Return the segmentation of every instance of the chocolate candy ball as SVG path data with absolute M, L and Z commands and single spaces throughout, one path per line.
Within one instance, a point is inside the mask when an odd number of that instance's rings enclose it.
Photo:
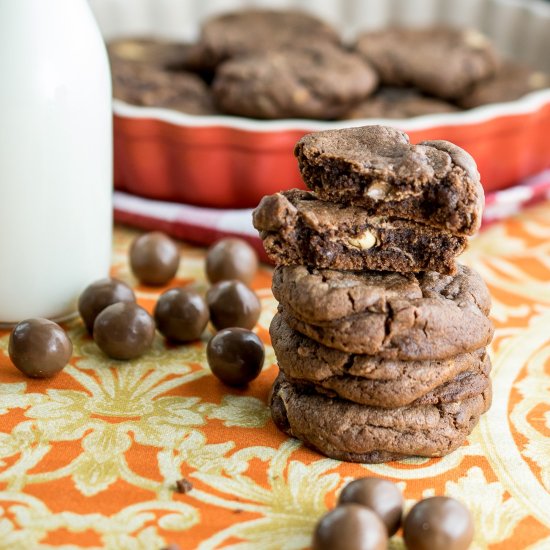
M 318 523 L 314 532 L 312 550 L 386 550 L 388 538 L 385 526 L 375 513 L 367 508 L 354 504 L 347 504 L 338 507 L 324 515 Z
M 264 360 L 264 345 L 256 334 L 248 330 L 240 328 L 229 328 L 220 331 L 209 340 L 207 347 L 207 359 L 213 374 L 223 382 L 232 386 L 243 386 L 257 377 L 261 372 Z
M 79 312 L 89 333 L 92 333 L 95 320 L 98 314 L 104 309 L 110 305 L 120 302 L 135 302 L 136 298 L 134 292 L 128 285 L 121 281 L 113 278 L 106 278 L 97 281 L 89 285 L 82 293 L 79 298 L 78 305 Z
M 403 498 L 400 490 L 394 483 L 383 479 L 366 477 L 354 481 L 348 484 L 342 491 L 339 498 L 339 505 L 344 504 L 353 503 L 367 507 L 377 514 L 386 526 L 389 536 L 393 535 L 400 527 L 403 508 Z
M 147 285 L 159 286 L 166 284 L 176 275 L 180 261 L 180 256 L 178 248 L 174 242 L 167 236 L 160 232 L 152 232 L 137 237 L 133 242 L 130 249 L 130 266 L 133 273 L 140 282 Z
M 213 284 L 225 280 L 239 280 L 248 285 L 251 283 L 258 269 L 258 258 L 254 249 L 245 240 L 234 238 L 227 238 L 219 241 L 209 249 L 206 259 L 206 272 L 209 282 Z
M 423 500 L 414 505 L 407 516 L 404 523 L 404 539 L 408 550 L 464 550 L 469 547 L 473 539 L 474 529 L 471 514 L 460 502 L 448 497 L 431 497 Z
M 261 304 L 256 294 L 243 283 L 239 281 L 223 281 L 216 284 L 209 289 L 207 293 L 207 301 L 210 312 L 211 321 L 217 330 L 229 327 L 236 327 L 252 329 L 258 321 L 261 311 Z
M 73 346 L 71 341 L 63 329 L 57 324 L 49 320 L 41 318 L 23 320 L 15 326 L 9 338 L 9 356 L 15 366 L 26 375 L 32 378 L 48 378 L 53 376 L 64 368 L 71 358 Z
M 185 343 L 199 339 L 209 320 L 209 311 L 205 300 L 197 293 L 192 290 L 181 288 L 174 288 L 163 293 L 157 303 L 154 312 L 154 316 L 158 330 L 168 339 L 177 342 Z
M 125 302 L 119 302 L 104 309 L 96 318 L 93 330 L 93 338 L 97 345 L 105 354 L 114 359 L 127 360 L 136 358 L 144 354 L 152 345 L 155 333 L 155 325 L 153 319 L 146 310 L 135 303 Z

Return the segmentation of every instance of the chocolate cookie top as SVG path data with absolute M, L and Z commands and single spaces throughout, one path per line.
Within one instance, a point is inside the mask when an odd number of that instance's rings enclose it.
M 318 200 L 311 192 L 292 190 L 264 197 L 253 213 L 254 227 L 259 230 L 267 254 L 278 265 L 308 265 L 314 267 L 341 270 L 374 270 L 404 272 L 416 272 L 426 270 L 434 270 L 444 273 L 455 273 L 455 257 L 463 251 L 468 241 L 462 236 L 455 236 L 448 232 L 411 221 L 393 217 L 371 215 L 366 209 Z
M 186 72 L 172 72 L 152 66 L 129 63 L 112 63 L 113 81 L 113 93 L 115 97 L 131 104 L 154 107 L 164 107 L 192 114 L 200 115 L 215 114 L 216 110 L 213 104 L 211 93 L 204 81 L 194 74 Z
M 395 128 L 375 125 L 318 132 L 306 135 L 297 142 L 295 150 L 303 180 L 321 199 L 361 206 L 373 213 L 415 220 L 424 224 L 445 229 L 454 234 L 471 235 L 479 229 L 484 201 L 484 193 L 475 161 L 466 151 L 447 141 L 439 140 L 422 142 L 416 146 L 410 143 L 407 134 Z
M 490 407 L 491 391 L 490 385 L 483 393 L 465 400 L 435 405 L 420 405 L 386 409 L 361 405 L 340 399 L 327 397 L 305 389 L 292 386 L 281 373 L 275 382 L 270 401 L 272 417 L 278 428 L 331 458 L 356 462 L 383 462 L 407 456 L 423 456 L 427 457 L 444 456 L 462 444 L 477 422 L 480 416 Z
M 491 78 L 480 82 L 476 85 L 465 95 L 456 101 L 459 105 L 467 109 L 490 103 L 513 101 L 518 99 L 530 92 L 550 87 L 550 76 L 542 72 L 534 70 L 526 66 L 509 62 L 504 64 L 498 72 Z
M 342 273 L 326 270 L 309 270 L 302 266 L 276 268 L 273 280 L 273 294 L 280 303 L 279 310 L 285 320 L 293 329 L 326 346 L 350 353 L 377 355 L 385 359 L 422 360 L 444 359 L 484 347 L 491 341 L 494 327 L 487 317 L 490 305 L 489 294 L 480 276 L 465 266 L 459 265 L 455 276 L 446 276 L 436 272 L 426 272 L 402 280 L 403 294 L 399 294 L 400 285 L 394 273 L 373 280 L 370 273 Z
M 457 308 L 465 312 L 472 311 L 474 315 L 488 316 L 491 303 L 490 295 L 486 285 L 478 273 L 465 265 L 457 264 L 457 273 L 453 276 L 432 272 L 425 272 L 413 274 L 402 274 L 391 272 L 347 272 L 324 269 L 316 269 L 303 266 L 280 266 L 276 268 L 273 275 L 272 288 L 275 298 L 307 322 L 332 321 L 359 314 L 378 313 L 386 313 L 391 309 L 397 309 L 396 304 L 423 307 L 438 308 L 444 318 L 444 313 Z
M 376 87 L 377 77 L 371 67 L 358 56 L 334 45 L 313 43 L 258 52 L 228 60 L 219 66 L 213 84 L 213 90 L 218 106 L 227 113 L 256 118 L 274 119 L 279 118 L 304 118 L 331 119 L 339 116 L 353 105 L 369 95 Z
M 293 384 L 312 384 L 318 393 L 324 393 L 366 405 L 393 408 L 412 404 L 434 404 L 458 400 L 480 393 L 489 384 L 490 360 L 484 349 L 438 361 L 410 361 L 390 360 L 375 356 L 351 354 L 332 349 L 316 342 L 291 329 L 280 314 L 276 314 L 270 326 L 271 339 L 280 369 Z
M 325 22 L 307 13 L 297 10 L 286 10 L 248 9 L 212 17 L 203 24 L 199 43 L 213 64 L 218 63 L 233 57 L 260 51 L 269 51 L 285 46 L 293 47 L 297 44 L 308 44 L 315 42 L 339 44 L 340 40 L 337 31 Z
M 342 115 L 342 119 L 385 118 L 389 119 L 408 118 L 425 115 L 432 114 L 456 112 L 459 110 L 456 106 L 443 100 L 423 95 L 413 88 L 382 87 L 375 95 L 364 100 Z
M 471 29 L 457 29 L 442 26 L 419 29 L 392 28 L 363 34 L 359 37 L 356 46 L 357 51 L 376 68 L 383 84 L 402 86 L 412 85 L 425 92 L 441 98 L 452 99 L 462 96 L 476 83 L 495 74 L 499 64 L 497 56 L 488 39 L 478 31 Z

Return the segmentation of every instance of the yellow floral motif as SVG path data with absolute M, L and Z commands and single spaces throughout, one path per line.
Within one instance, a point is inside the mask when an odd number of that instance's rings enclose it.
M 545 310 L 542 314 L 531 315 L 528 328 L 515 336 L 506 338 L 499 348 L 498 354 L 493 362 L 493 401 L 491 409 L 480 420 L 477 432 L 483 446 L 484 454 L 502 484 L 520 505 L 544 525 L 550 525 L 550 495 L 537 478 L 534 471 L 524 460 L 521 453 L 526 451 L 518 447 L 511 430 L 513 424 L 532 442 L 545 441 L 546 437 L 528 423 L 527 417 L 531 409 L 537 402 L 533 400 L 520 399 L 514 406 L 510 418 L 512 422 L 502 421 L 507 418 L 511 389 L 517 385 L 521 391 L 536 392 L 540 390 L 529 381 L 516 383 L 523 367 L 527 366 L 528 372 L 536 379 L 548 356 L 548 328 L 550 321 L 550 310 Z M 541 388 L 545 388 L 545 382 L 541 380 Z
M 543 260 L 550 257 L 550 232 L 547 221 L 537 215 L 537 209 L 531 209 L 529 213 L 529 220 L 524 221 L 523 226 L 535 238 L 527 247 L 525 240 L 509 234 L 507 226 L 503 224 L 494 225 L 476 237 L 472 245 L 461 257 L 461 261 L 476 269 L 491 288 L 521 298 L 513 305 L 502 302 L 493 295 L 493 302 L 491 316 L 502 323 L 514 317 L 526 317 L 530 310 L 530 304 L 543 304 L 550 307 L 550 287 L 545 279 L 536 276 L 529 270 L 529 262 Z
M 158 533 L 158 529 L 148 525 L 160 515 L 158 526 L 171 531 L 180 531 L 188 529 L 199 521 L 199 514 L 195 509 L 186 504 L 178 502 L 145 502 L 127 507 L 112 516 L 106 516 L 98 513 L 82 515 L 69 512 L 53 513 L 39 500 L 30 496 L 5 491 L 0 493 L 0 500 L 4 505 L 0 512 L 0 550 L 26 550 L 38 548 L 50 548 L 50 546 L 39 544 L 46 534 L 63 528 L 75 533 L 93 529 L 99 536 L 103 544 L 95 550 L 150 550 L 160 548 L 164 543 L 164 539 Z M 5 513 L 8 509 L 14 520 L 8 519 Z M 62 548 L 78 548 L 68 544 Z
M 307 465 L 295 460 L 289 460 L 290 456 L 300 445 L 292 440 L 282 444 L 276 452 L 270 453 L 268 468 L 268 487 L 261 486 L 244 474 L 228 476 L 199 473 L 194 473 L 194 477 L 223 493 L 229 495 L 227 499 L 204 492 L 195 493 L 195 497 L 202 501 L 231 509 L 237 508 L 261 514 L 260 518 L 232 525 L 199 545 L 198 550 L 209 550 L 217 548 L 226 540 L 234 537 L 244 541 L 231 547 L 241 550 L 287 550 L 300 549 L 309 546 L 314 526 L 318 519 L 327 511 L 326 500 L 327 494 L 335 489 L 341 482 L 341 475 L 334 472 L 328 473 L 340 464 L 331 459 L 321 459 Z M 235 502 L 235 497 L 239 498 L 239 502 Z
M 527 548 L 524 550 L 547 550 L 550 546 L 550 537 L 541 540 L 531 545 Z
M 203 472 L 214 473 L 218 473 L 225 469 L 228 469 L 230 462 L 226 457 L 227 453 L 233 449 L 235 445 L 233 442 L 229 442 L 217 444 L 207 444 L 205 435 L 198 431 L 192 431 L 182 437 L 170 448 L 160 450 L 157 455 L 158 464 L 162 475 L 168 484 L 173 483 L 182 476 L 181 469 L 185 465 Z
M 18 383 L 0 384 L 0 416 L 8 413 L 9 409 L 25 408 L 40 401 L 41 397 L 37 395 L 30 395 L 26 393 L 27 384 L 23 382 L 24 383 Z
M 210 413 L 209 418 L 213 418 L 223 420 L 224 425 L 230 427 L 234 426 L 252 428 L 257 428 L 262 427 L 266 424 L 270 417 L 270 411 L 268 406 L 257 398 L 227 395 L 223 399 L 221 405 L 217 407 Z
M 109 359 L 103 354 L 80 326 L 70 333 L 73 344 L 74 355 L 80 358 L 77 362 L 78 368 L 98 372 L 110 367 L 118 371 L 134 371 L 138 369 L 140 373 L 153 369 L 161 371 L 165 376 L 169 374 L 186 374 L 191 370 L 188 365 L 193 364 L 204 369 L 203 373 L 195 376 L 203 376 L 207 374 L 208 370 L 205 357 L 204 348 L 199 344 L 180 346 L 174 349 L 168 349 L 161 337 L 157 335 L 151 348 L 146 355 L 135 360 L 123 362 Z
M 228 427 L 263 427 L 269 419 L 269 410 L 260 400 L 246 396 L 225 396 L 221 405 L 216 407 L 195 397 L 167 396 L 163 394 L 208 374 L 207 367 L 193 371 L 182 359 L 194 364 L 204 357 L 191 346 L 186 346 L 169 355 L 164 345 L 157 340 L 153 349 L 144 359 L 124 364 L 109 362 L 112 368 L 106 368 L 105 361 L 97 347 L 89 341 L 83 330 L 78 329 L 75 338 L 75 354 L 85 356 L 74 366 L 66 367 L 65 372 L 78 382 L 85 390 L 48 390 L 46 394 L 24 393 L 25 384 L 5 386 L 2 404 L 6 409 L 15 407 L 26 408 L 25 416 L 31 420 L 19 424 L 11 434 L 0 434 L 0 456 L 11 456 L 21 452 L 22 456 L 15 466 L 0 474 L 0 480 L 6 480 L 10 488 L 21 488 L 28 484 L 70 476 L 82 495 L 92 496 L 105 490 L 120 477 L 157 492 L 165 492 L 168 488 L 136 474 L 129 468 L 124 454 L 135 441 L 143 445 L 159 447 L 159 459 L 169 484 L 178 479 L 183 461 L 200 469 L 208 465 L 207 472 L 217 463 L 219 470 L 224 455 L 234 444 L 207 445 L 201 433 L 192 433 L 196 427 L 204 425 L 207 417 L 219 419 Z M 81 440 L 83 451 L 75 460 L 54 472 L 27 474 L 51 448 L 50 442 Z M 120 419 L 117 423 L 107 422 L 111 418 Z
M 511 536 L 518 523 L 527 515 L 527 511 L 523 509 L 513 498 L 504 498 L 505 489 L 500 482 L 488 483 L 480 467 L 473 467 L 468 470 L 467 475 L 461 478 L 456 482 L 450 481 L 446 482 L 446 494 L 464 503 L 471 512 L 475 522 L 475 537 L 472 549 L 484 549 L 491 545 L 505 540 Z
M 83 439 L 82 444 L 84 451 L 72 464 L 72 476 L 77 487 L 83 495 L 90 496 L 105 490 L 108 486 L 119 478 L 124 476 L 125 466 L 124 453 L 130 448 L 132 441 L 126 430 L 119 425 L 109 425 L 95 431 Z
M 398 464 L 393 463 L 373 464 L 365 464 L 361 466 L 370 472 L 380 476 L 392 479 L 416 479 L 420 477 L 432 477 L 442 475 L 460 466 L 464 458 L 468 456 L 477 456 L 482 454 L 481 444 L 476 441 L 476 432 L 468 437 L 468 445 L 460 447 L 452 453 L 436 461 L 425 458 L 417 457 L 413 457 L 405 459 L 400 462 L 416 467 L 405 470 Z
M 71 474 L 77 486 L 84 495 L 92 495 L 104 490 L 119 477 L 130 475 L 124 454 L 131 444 L 130 432 L 135 442 L 162 447 L 170 446 L 181 437 L 182 433 L 205 423 L 205 419 L 200 412 L 201 406 L 199 398 L 159 397 L 155 399 L 149 399 L 139 419 L 112 424 L 100 418 L 93 418 L 94 414 L 103 415 L 108 414 L 110 409 L 112 415 L 121 417 L 138 415 L 139 400 L 134 394 L 114 391 L 109 402 L 104 392 L 105 386 L 98 386 L 97 399 L 89 399 L 85 393 L 71 390 L 48 390 L 49 402 L 31 407 L 25 415 L 32 419 L 41 440 L 50 441 L 76 440 L 82 438 L 83 453 L 65 468 L 54 473 L 27 475 L 23 482 L 39 482 L 46 478 L 61 477 Z M 158 385 L 158 393 L 164 393 L 165 387 Z M 155 486 L 147 482 L 146 487 L 155 490 Z M 12 475 L 10 485 L 16 481 Z
M 518 430 L 530 439 L 523 449 L 523 455 L 532 459 L 540 468 L 542 481 L 546 489 L 550 492 L 550 439 L 546 438 L 528 422 L 528 416 L 535 403 L 548 403 L 550 399 L 550 379 L 545 369 L 550 363 L 550 348 L 543 348 L 535 353 L 527 363 L 527 369 L 529 376 L 514 385 L 522 395 L 522 400 L 515 406 L 511 414 L 511 418 Z M 550 429 L 550 413 L 548 410 L 544 415 L 546 427 Z
M 542 482 L 549 493 L 550 491 L 550 439 L 544 439 L 546 440 L 532 441 L 526 444 L 524 452 L 523 451 L 524 456 L 531 458 L 541 469 L 541 476 Z M 547 412 L 546 417 L 546 424 L 550 427 L 550 416 Z
M 7 369 L 0 376 L 0 466 L 0 550 L 56 549 L 71 550 L 157 550 L 174 541 L 187 550 L 228 548 L 243 550 L 303 549 L 310 546 L 314 524 L 334 504 L 340 490 L 351 478 L 376 474 L 396 481 L 404 493 L 407 510 L 422 495 L 447 494 L 459 499 L 472 510 L 476 525 L 475 549 L 542 550 L 550 546 L 544 527 L 550 527 L 550 463 L 548 394 L 550 303 L 550 204 L 510 222 L 493 226 L 475 239 L 461 260 L 477 269 L 487 281 L 493 296 L 492 316 L 498 327 L 491 353 L 493 364 L 493 405 L 462 447 L 441 460 L 413 459 L 378 465 L 353 465 L 325 459 L 275 431 L 265 400 L 228 389 L 220 396 L 219 385 L 213 386 L 204 351 L 211 329 L 195 344 L 169 347 L 158 334 L 149 353 L 134 361 L 112 361 L 99 350 L 78 319 L 66 324 L 74 346 L 73 359 L 60 376 L 46 383 L 19 378 L 7 359 L 8 333 L 0 334 L 0 358 Z M 204 252 L 182 246 L 184 257 L 177 276 L 200 292 L 205 292 Z M 127 247 L 136 233 L 116 228 L 112 274 L 136 286 L 127 264 Z M 264 338 L 277 307 L 265 271 L 255 282 L 263 309 L 256 331 Z M 269 381 L 277 374 L 272 346 L 267 345 L 264 371 L 252 389 L 255 396 L 267 394 Z M 136 290 L 138 298 L 151 309 L 160 291 L 139 285 Z M 107 502 L 123 488 L 121 509 L 106 513 L 96 502 Z M 60 511 L 53 496 L 67 488 L 76 498 Z M 175 494 L 175 482 L 182 477 L 192 480 L 195 487 L 186 495 Z M 394 535 L 389 550 L 404 550 L 403 538 Z M 70 544 L 61 542 L 71 532 Z

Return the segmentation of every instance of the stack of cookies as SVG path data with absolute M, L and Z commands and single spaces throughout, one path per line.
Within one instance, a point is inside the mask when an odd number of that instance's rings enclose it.
M 491 402 L 490 363 L 486 350 L 494 331 L 489 319 L 490 295 L 478 273 L 454 261 L 480 226 L 484 196 L 475 162 L 465 151 L 447 141 L 429 141 L 412 146 L 406 133 L 381 125 L 313 133 L 299 140 L 295 150 L 304 182 L 311 191 L 292 190 L 265 197 L 254 212 L 254 226 L 259 230 L 269 257 L 277 264 L 273 278 L 273 292 L 280 305 L 269 330 L 281 372 L 274 384 L 270 404 L 274 421 L 281 430 L 332 458 L 360 462 L 381 462 L 409 456 L 440 457 L 460 446 Z

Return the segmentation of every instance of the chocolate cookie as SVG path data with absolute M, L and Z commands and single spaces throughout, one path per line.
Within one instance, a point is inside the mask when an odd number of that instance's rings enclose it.
M 375 356 L 350 354 L 324 346 L 291 329 L 280 314 L 276 314 L 270 326 L 271 341 L 281 370 L 288 381 L 295 385 L 311 385 L 319 393 L 340 397 L 360 404 L 388 408 L 393 408 L 413 404 L 435 404 L 460 400 L 480 393 L 489 385 L 490 360 L 484 349 L 459 355 L 445 360 L 435 361 L 412 361 L 388 360 Z
M 413 86 L 429 94 L 446 99 L 452 99 L 462 96 L 476 83 L 491 76 L 496 72 L 499 62 L 496 54 L 488 39 L 478 31 L 471 29 L 455 29 L 447 27 L 431 27 L 420 29 L 393 28 L 363 34 L 357 39 L 356 50 L 377 69 L 383 84 L 402 86 Z
M 447 273 L 455 273 L 455 257 L 463 251 L 468 243 L 466 237 L 453 235 L 448 231 L 437 229 L 414 222 L 389 216 L 370 215 L 368 211 L 358 207 L 320 201 L 311 193 L 299 190 L 292 190 L 264 197 L 253 213 L 254 227 L 259 231 L 267 254 L 275 263 L 285 265 L 306 265 L 315 267 L 342 270 L 390 270 L 400 272 L 413 272 L 432 270 Z
M 377 76 L 367 63 L 358 56 L 330 44 L 313 44 L 280 48 L 276 50 L 261 51 L 232 59 L 219 66 L 213 84 L 213 93 L 219 108 L 227 113 L 263 119 L 296 118 L 330 119 L 339 117 L 353 105 L 369 95 L 377 85 Z
M 393 119 L 408 118 L 425 115 L 434 114 L 456 112 L 459 110 L 456 106 L 443 100 L 423 95 L 413 88 L 382 87 L 375 95 L 364 100 L 342 115 L 342 119 L 346 120 L 353 119 L 378 118 Z
M 148 37 L 130 37 L 110 41 L 107 45 L 107 50 L 112 64 L 128 63 L 151 66 L 172 71 L 187 71 L 199 74 L 202 79 L 208 82 L 212 81 L 214 68 L 203 47 L 197 43 L 187 43 Z
M 127 62 L 161 68 L 166 68 L 184 63 L 190 52 L 193 51 L 194 45 L 172 41 L 146 37 L 133 37 L 114 40 L 110 41 L 107 45 L 108 55 L 114 63 L 121 62 Z
M 544 73 L 519 64 L 508 62 L 503 65 L 496 75 L 489 79 L 482 81 L 475 86 L 464 96 L 458 99 L 457 103 L 464 108 L 468 109 L 487 104 L 501 102 L 513 101 L 518 99 L 531 92 L 545 88 L 550 87 L 550 77 Z
M 426 141 L 416 145 L 410 144 L 408 136 L 398 129 L 382 126 L 365 126 L 360 127 L 318 132 L 304 136 L 295 146 L 295 152 L 304 182 L 320 199 L 364 207 L 369 213 L 382 216 L 396 216 L 447 230 L 455 235 L 472 235 L 480 228 L 484 199 L 484 194 L 475 162 L 469 154 L 457 146 L 447 141 Z
M 456 275 L 450 276 L 435 272 L 401 275 L 396 273 L 376 274 L 367 272 L 355 273 L 312 269 L 302 266 L 278 266 L 273 275 L 273 294 L 280 303 L 279 311 L 291 328 L 326 346 L 349 353 L 376 355 L 385 359 L 416 360 L 437 360 L 480 349 L 490 342 L 494 328 L 487 316 L 490 308 L 490 295 L 481 277 L 468 267 L 459 264 Z
M 264 9 L 248 9 L 216 16 L 206 21 L 202 27 L 199 44 L 203 49 L 211 64 L 215 65 L 230 58 L 260 51 L 269 51 L 286 46 L 290 47 L 314 42 L 340 44 L 340 39 L 336 30 L 323 21 L 307 13 L 297 10 L 288 10 L 280 11 Z
M 410 456 L 438 457 L 446 455 L 461 445 L 477 423 L 480 416 L 489 408 L 491 400 L 491 386 L 477 396 L 459 401 L 435 405 L 420 405 L 386 409 L 361 405 L 340 399 L 332 398 L 292 386 L 281 373 L 275 382 L 270 399 L 272 417 L 277 427 L 288 435 L 300 439 L 308 446 L 331 458 L 353 462 L 372 463 L 384 462 Z
M 162 107 L 198 115 L 216 114 L 209 88 L 199 76 L 186 72 L 172 72 L 152 66 L 130 63 L 112 63 L 113 79 L 113 91 L 114 97 L 131 104 L 154 107 Z
M 339 398 L 359 404 L 390 409 L 395 407 L 384 404 L 379 404 L 377 398 L 371 399 L 380 388 L 387 395 L 402 388 L 400 383 L 394 389 L 375 387 L 371 384 L 364 384 L 363 380 L 353 380 L 344 376 L 337 380 L 331 380 L 332 387 L 326 387 L 331 384 L 317 384 L 301 379 L 296 379 L 289 376 L 281 369 L 287 380 L 291 384 L 298 390 L 308 390 L 333 398 Z M 424 405 L 436 405 L 459 401 L 473 397 L 484 391 L 491 383 L 488 373 L 477 371 L 467 371 L 458 375 L 450 381 L 445 383 L 417 399 L 407 404 L 411 406 Z

